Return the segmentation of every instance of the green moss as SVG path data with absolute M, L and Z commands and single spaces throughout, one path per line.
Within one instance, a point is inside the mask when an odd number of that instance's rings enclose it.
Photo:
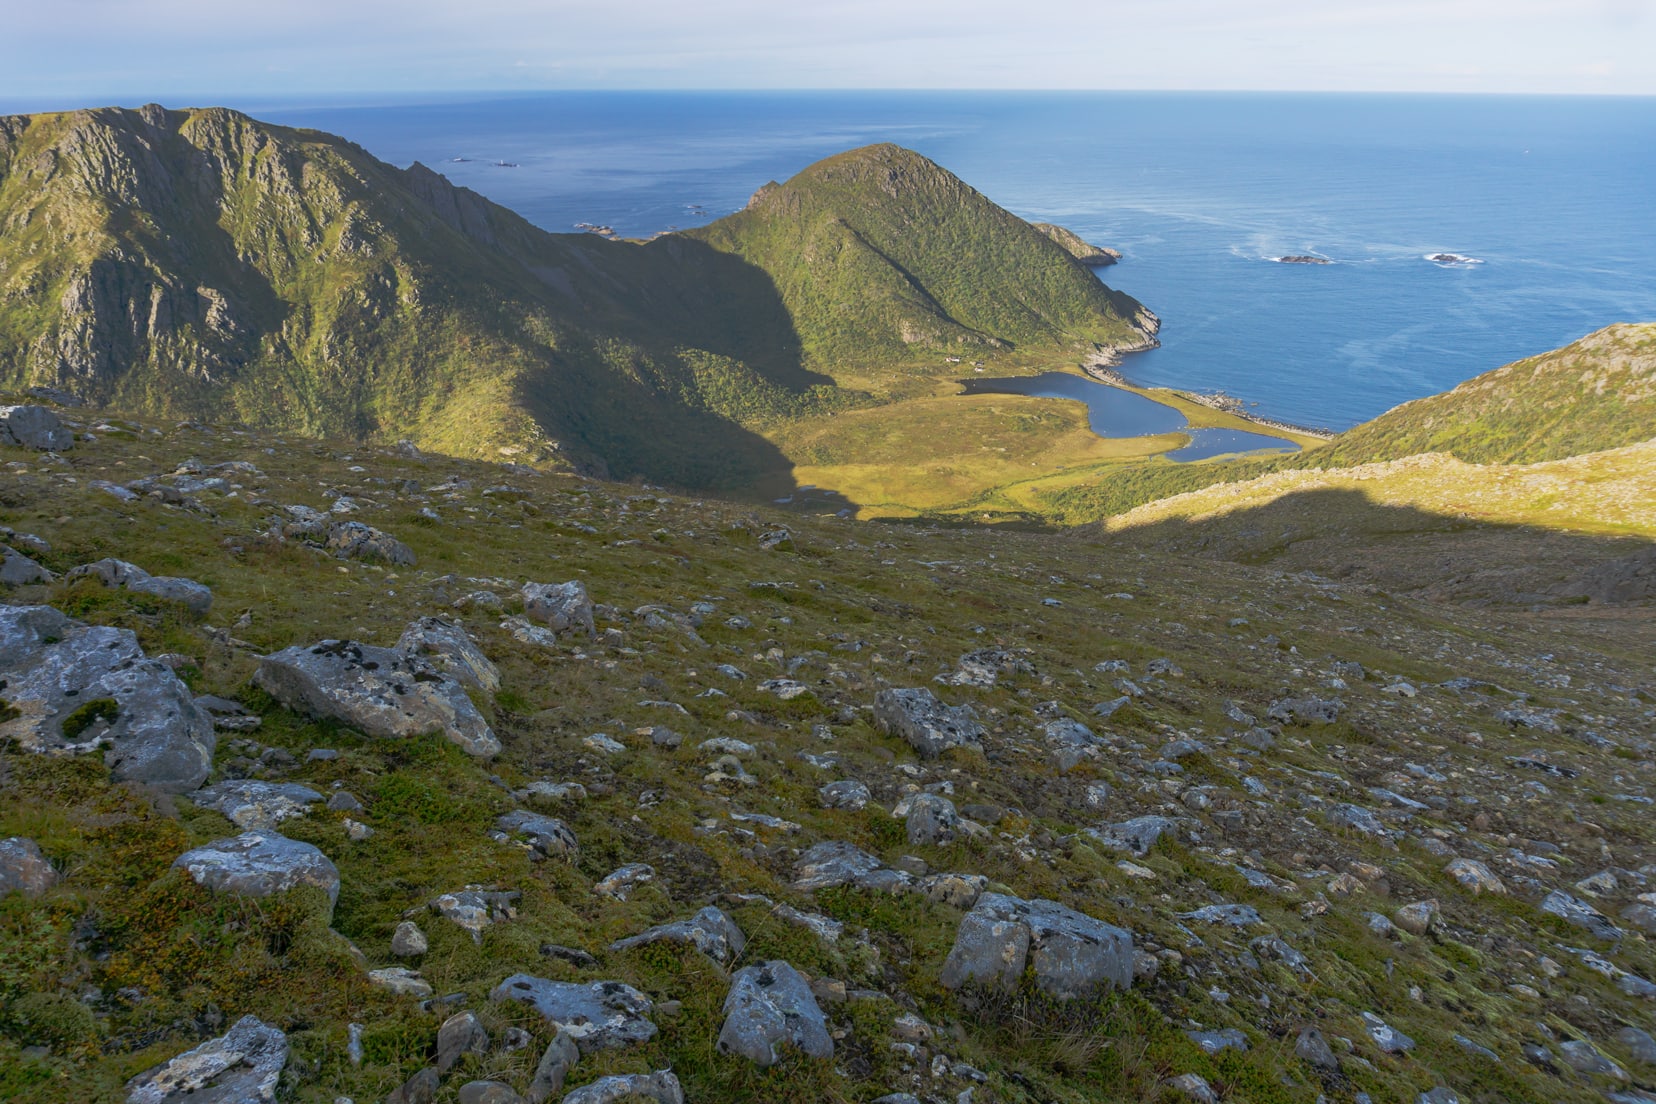
M 96 699 L 84 703 L 65 716 L 60 727 L 64 739 L 72 742 L 78 739 L 84 731 L 93 725 L 100 722 L 112 724 L 117 720 L 119 713 L 118 703 L 113 699 Z

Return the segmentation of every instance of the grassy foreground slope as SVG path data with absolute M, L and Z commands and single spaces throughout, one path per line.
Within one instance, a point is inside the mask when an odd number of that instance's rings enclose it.
M 1641 1085 L 1654 1076 L 1620 1032 L 1649 1024 L 1651 1003 L 1625 980 L 1656 977 L 1650 934 L 1627 919 L 1652 852 L 1651 621 L 1595 602 L 1564 613 L 1455 608 L 1269 569 L 1138 551 L 1109 536 L 874 526 L 345 442 L 298 442 L 263 431 L 65 411 L 89 437 L 58 458 L 0 447 L 0 522 L 54 572 L 112 554 L 213 587 L 211 615 L 85 579 L 0 590 L 0 602 L 52 604 L 76 617 L 132 629 L 152 656 L 167 653 L 196 691 L 236 698 L 261 718 L 256 731 L 221 734 L 214 778 L 257 777 L 355 798 L 281 822 L 280 832 L 321 849 L 342 873 L 337 906 L 306 890 L 255 900 L 205 890 L 170 864 L 182 851 L 237 832 L 220 813 L 113 783 L 98 755 L 49 759 L 0 745 L 0 835 L 34 838 L 62 878 L 40 898 L 0 895 L 0 1098 L 31 1104 L 125 1099 L 124 1081 L 255 1014 L 290 1035 L 280 1104 L 380 1101 L 435 1059 L 437 1028 L 457 1010 L 476 1012 L 491 1041 L 444 1076 L 437 1104 L 477 1077 L 525 1088 L 552 1031 L 528 1006 L 487 996 L 509 974 L 633 984 L 653 999 L 659 1033 L 643 1044 L 581 1056 L 565 1091 L 612 1073 L 673 1069 L 693 1103 L 864 1104 L 893 1091 L 984 1104 L 1093 1104 L 1182 1099 L 1168 1080 L 1197 1074 L 1228 1102 L 1410 1101 L 1441 1085 L 1471 1104 L 1589 1104 L 1623 1083 L 1524 1060 L 1524 1044 L 1589 1043 Z M 412 619 L 433 614 L 459 621 L 502 672 L 500 692 L 478 697 L 506 750 L 485 764 L 436 737 L 385 741 L 284 709 L 249 683 L 258 654 L 334 636 L 389 646 Z M 824 840 L 851 841 L 890 865 L 982 875 L 993 890 L 1052 900 L 1130 930 L 1145 958 L 1131 987 L 1057 1002 L 1025 975 L 1009 991 L 939 984 L 963 911 L 926 895 L 793 887 L 799 853 Z M 835 1042 L 832 1060 L 788 1051 L 767 1070 L 715 1047 L 733 970 L 777 958 L 815 979 Z M 984 721 L 983 748 L 926 760 L 873 723 L 871 703 L 883 687 L 927 687 Z M 288 504 L 327 510 L 343 495 L 351 514 L 408 542 L 414 565 L 344 562 L 267 534 Z M 520 633 L 521 583 L 582 580 L 598 603 L 598 633 L 538 641 Z M 612 950 L 612 942 L 709 906 L 722 908 L 748 939 L 726 966 L 681 945 Z M 521 807 L 562 819 L 579 842 L 572 856 L 542 861 L 492 834 L 498 817 Z M 977 828 L 946 842 L 913 842 L 892 807 L 920 787 L 948 797 Z M 519 893 L 514 910 L 472 937 L 427 904 L 470 883 Z M 1538 909 L 1553 888 L 1591 898 L 1628 933 L 1605 941 Z M 1167 816 L 1175 827 L 1142 856 L 1113 851 L 1085 830 L 1142 816 Z M 413 968 L 446 1001 L 427 1005 L 369 982 L 367 968 Z M 1099 743 L 1068 770 L 1054 755 L 1051 724 L 1084 722 Z M 624 901 L 593 892 L 598 880 L 633 861 L 656 871 Z M 1486 863 L 1505 891 L 1474 893 L 1445 870 L 1455 855 Z M 1337 698 L 1337 721 L 1268 717 L 1274 702 Z M 866 808 L 825 808 L 818 787 L 854 778 L 872 791 Z M 1438 910 L 1419 935 L 1373 921 L 1428 899 Z M 410 917 L 430 938 L 423 956 L 393 955 L 392 932 Z M 1339 1068 L 1317 1067 L 1295 1050 L 1303 1028 L 1321 1031 Z M 985 648 L 992 685 L 937 684 Z M 1376 1015 L 1415 1042 L 1406 1054 L 1379 1047 L 1363 1015 Z M 1196 911 L 1227 904 L 1254 910 L 1235 928 Z M 833 939 L 800 924 L 801 912 L 845 925 Z M 120 501 L 98 483 L 136 483 L 139 498 Z M 1234 1031 L 1212 1054 L 1190 1033 Z M 350 1024 L 362 1024 L 360 1063 L 349 1057 Z M 534 782 L 582 784 L 559 798 Z

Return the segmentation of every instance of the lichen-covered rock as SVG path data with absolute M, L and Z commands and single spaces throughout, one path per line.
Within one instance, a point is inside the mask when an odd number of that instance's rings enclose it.
M 1392 918 L 1396 927 L 1417 936 L 1426 936 L 1437 923 L 1439 907 L 1435 899 L 1409 903 L 1395 911 Z
M 501 683 L 498 670 L 459 624 L 438 617 L 423 617 L 411 623 L 398 640 L 396 650 L 408 655 L 421 657 L 463 684 L 492 694 L 498 691 Z
M 211 720 L 169 666 L 146 656 L 132 631 L 103 626 L 88 626 L 46 606 L 0 606 L 0 683 L 5 686 L 4 700 L 20 714 L 0 724 L 0 738 L 10 737 L 26 750 L 50 754 L 105 752 L 105 759 L 118 779 L 150 785 L 165 792 L 182 793 L 199 788 L 211 770 L 216 738 Z
M 57 881 L 57 874 L 34 840 L 21 837 L 12 837 L 0 841 L 0 896 L 13 892 L 21 893 L 26 898 L 37 897 L 49 890 Z
M 405 967 L 387 967 L 369 971 L 367 977 L 369 982 L 394 994 L 422 1000 L 432 997 L 434 993 L 432 986 L 420 976 L 419 972 Z
M 886 892 L 908 891 L 917 887 L 914 875 L 885 866 L 875 857 L 847 842 L 825 841 L 812 846 L 796 862 L 794 888 L 805 891 L 844 885 Z
M 1281 723 L 1324 724 L 1335 723 L 1344 709 L 1344 704 L 1338 700 L 1307 697 L 1282 699 L 1272 702 L 1267 711 L 1267 718 Z
M 506 834 L 525 837 L 536 852 L 546 857 L 572 858 L 578 849 L 577 838 L 564 822 L 556 818 L 523 810 L 517 810 L 496 819 L 496 829 Z
M 364 523 L 355 521 L 331 522 L 323 547 L 340 559 L 376 560 L 399 566 L 416 564 L 416 557 L 408 546 L 393 536 Z
M 74 445 L 74 432 L 64 425 L 53 411 L 37 405 L 0 405 L 0 446 L 21 447 L 44 451 L 65 451 Z
M 526 616 L 547 626 L 556 633 L 578 629 L 595 636 L 594 606 L 584 584 L 577 580 L 558 584 L 528 582 L 522 589 Z
M 582 984 L 551 981 L 524 974 L 515 974 L 502 981 L 490 994 L 493 1001 L 517 1000 L 531 1005 L 550 1023 L 573 1039 L 583 1054 L 606 1048 L 646 1042 L 658 1032 L 649 1017 L 654 1005 L 646 995 L 630 986 L 617 981 L 604 981 Z
M 341 720 L 376 738 L 404 738 L 438 731 L 469 754 L 492 757 L 502 749 L 490 727 L 459 683 L 422 660 L 397 651 L 347 641 L 325 640 L 313 646 L 294 646 L 261 658 L 253 682 L 285 705 L 303 713 Z
M 513 919 L 516 915 L 515 903 L 521 895 L 519 891 L 505 891 L 489 889 L 478 885 L 469 885 L 460 890 L 440 895 L 429 903 L 431 909 L 469 933 L 475 943 L 481 944 L 483 930 L 495 923 Z
M 1415 1046 L 1414 1040 L 1391 1026 L 1374 1013 L 1364 1012 L 1360 1014 L 1372 1040 L 1382 1052 L 1390 1054 L 1404 1053 Z
M 615 1104 L 636 1100 L 650 1101 L 654 1104 L 685 1104 L 685 1094 L 675 1075 L 669 1069 L 647 1074 L 606 1075 L 564 1096 L 562 1104 Z
M 190 794 L 190 800 L 198 806 L 218 811 L 243 830 L 272 829 L 284 820 L 305 814 L 308 805 L 322 801 L 322 794 L 303 785 L 241 779 L 221 781 Z
M 627 899 L 633 889 L 654 879 L 656 872 L 651 865 L 640 863 L 628 863 L 614 871 L 593 885 L 593 892 L 623 901 Z
M 469 1010 L 456 1013 L 445 1020 L 439 1029 L 437 1041 L 437 1069 L 440 1074 L 446 1073 L 467 1053 L 482 1055 L 488 1052 L 490 1039 L 488 1033 L 475 1013 Z
M 780 1060 L 782 1046 L 791 1044 L 813 1058 L 830 1059 L 834 1049 L 825 1018 L 805 980 L 787 963 L 777 959 L 741 969 L 735 976 L 723 1007 L 725 1020 L 716 1044 L 720 1052 L 743 1056 L 764 1069 Z
M 579 1050 L 572 1038 L 560 1031 L 555 1033 L 539 1062 L 525 1096 L 526 1104 L 542 1104 L 561 1090 L 568 1072 L 579 1059 Z
M 1131 933 L 1049 900 L 1028 901 L 1002 894 L 984 893 L 962 921 L 955 944 L 944 964 L 940 979 L 947 988 L 958 988 L 969 981 L 1013 987 L 1022 976 L 1026 959 L 1041 990 L 1061 999 L 1086 996 L 1105 984 L 1124 989 L 1132 985 L 1134 957 Z
M 984 730 L 969 705 L 950 707 L 939 701 L 929 688 L 887 689 L 876 695 L 873 710 L 874 721 L 883 732 L 903 738 L 922 758 L 935 758 L 951 748 L 980 749 Z
M 825 785 L 818 790 L 819 802 L 823 808 L 840 809 L 855 811 L 864 808 L 871 799 L 869 788 L 862 782 L 855 780 L 839 780 Z
M 238 1021 L 225 1035 L 208 1041 L 130 1080 L 126 1086 L 128 1104 L 273 1104 L 280 1076 L 287 1062 L 289 1047 L 285 1033 L 249 1015 Z
M 182 604 L 197 616 L 205 616 L 210 610 L 213 598 L 210 588 L 189 578 L 154 576 L 136 565 L 114 558 L 107 558 L 75 567 L 66 573 L 65 579 L 95 578 L 106 586 L 146 594 Z
M 185 870 L 199 884 L 218 891 L 259 898 L 307 885 L 322 888 L 328 897 L 330 914 L 339 892 L 340 878 L 338 869 L 320 850 L 310 844 L 292 840 L 271 831 L 252 831 L 233 838 L 217 840 L 186 852 L 173 862 L 173 866 Z
M 671 942 L 687 944 L 721 965 L 727 965 L 740 955 L 746 944 L 745 937 L 736 924 L 718 908 L 709 906 L 700 910 L 690 919 L 659 925 L 639 934 L 612 943 L 610 950 L 623 950 L 658 942 Z

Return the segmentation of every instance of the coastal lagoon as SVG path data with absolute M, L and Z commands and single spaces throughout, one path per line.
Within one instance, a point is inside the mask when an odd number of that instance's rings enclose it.
M 1164 454 L 1170 460 L 1185 462 L 1225 455 L 1267 451 L 1296 452 L 1299 446 L 1283 438 L 1233 429 L 1190 428 L 1184 415 L 1173 407 L 1124 389 L 1063 372 L 1051 372 L 1029 377 L 963 379 L 966 394 L 994 393 L 1077 400 L 1086 405 L 1091 432 L 1103 438 L 1135 438 L 1183 431 L 1193 438 L 1188 445 Z
M 847 147 L 888 140 L 918 149 L 1022 217 L 1058 222 L 1125 255 L 1101 277 L 1140 300 L 1163 318 L 1162 349 L 1129 357 L 1120 369 L 1134 383 L 1240 395 L 1261 416 L 1338 430 L 1512 360 L 1558 347 L 1611 322 L 1656 318 L 1656 219 L 1649 218 L 1656 167 L 1656 98 L 1188 93 L 571 93 L 288 101 L 246 98 L 230 103 L 271 121 L 333 130 L 400 166 L 419 160 L 556 232 L 585 223 L 631 237 L 700 224 L 740 208 L 758 186 Z M 1329 264 L 1279 264 L 1287 256 L 1315 256 Z

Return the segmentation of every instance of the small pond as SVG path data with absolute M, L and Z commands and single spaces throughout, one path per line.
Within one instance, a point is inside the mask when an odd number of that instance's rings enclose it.
M 1184 415 L 1172 407 L 1123 389 L 1062 372 L 1054 372 L 1028 377 L 963 379 L 966 394 L 994 393 L 1072 399 L 1083 402 L 1088 410 L 1090 428 L 1098 436 L 1108 438 L 1128 438 L 1184 431 L 1192 437 L 1190 445 L 1165 453 L 1168 459 L 1181 462 L 1199 460 L 1226 454 L 1266 450 L 1290 452 L 1298 450 L 1296 444 L 1282 438 L 1239 430 L 1189 427 Z

